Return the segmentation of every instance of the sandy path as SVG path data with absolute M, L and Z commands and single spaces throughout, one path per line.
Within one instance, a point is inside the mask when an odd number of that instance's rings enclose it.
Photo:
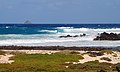
M 58 52 L 59 52 L 61 51 L 48 50 L 3 50 L 1 51 L 10 52 L 19 52 L 29 54 L 50 54 Z
M 11 64 L 11 63 L 15 61 L 13 60 L 9 60 L 11 56 L 12 58 L 13 56 L 14 55 L 9 55 L 5 54 L 7 55 L 0 55 L 0 63 L 7 63 Z

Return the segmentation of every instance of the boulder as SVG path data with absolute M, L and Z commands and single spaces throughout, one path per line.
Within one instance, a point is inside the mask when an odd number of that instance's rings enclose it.
M 75 37 L 80 37 L 78 35 L 74 35 L 76 36 L 72 36 Z
M 70 36 L 72 35 L 60 36 L 58 37 L 60 38 L 64 38 L 75 37 L 82 37 L 87 35 L 85 34 L 80 34 L 80 36 L 78 35 Z
M 87 35 L 83 33 L 84 34 L 80 34 L 80 37 L 83 37 Z
M 66 35 L 68 36 L 59 36 L 59 38 L 64 38 L 73 37 L 70 35 Z
M 120 40 L 120 34 L 112 33 L 108 33 L 104 32 L 102 33 L 98 36 L 95 38 L 93 39 L 96 40 Z

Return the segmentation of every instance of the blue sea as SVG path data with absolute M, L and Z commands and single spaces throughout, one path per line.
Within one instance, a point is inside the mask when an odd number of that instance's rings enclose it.
M 19 45 L 17 46 L 77 46 L 81 47 L 88 46 L 100 46 L 111 47 L 116 47 L 120 46 L 120 41 L 96 41 L 92 40 L 98 35 L 98 33 L 108 32 L 109 33 L 113 32 L 114 33 L 120 33 L 120 24 L 0 24 L 0 46 Z M 59 38 L 59 36 L 64 36 L 69 35 L 73 36 L 76 35 L 80 35 L 82 34 L 86 34 L 86 36 L 82 37 L 78 37 L 72 38 L 74 37 L 68 38 Z

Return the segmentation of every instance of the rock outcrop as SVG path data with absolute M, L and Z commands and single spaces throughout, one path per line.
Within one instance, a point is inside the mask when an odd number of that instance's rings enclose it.
M 65 38 L 72 37 L 74 36 L 68 35 L 66 36 L 59 36 L 59 38 Z
M 105 33 L 102 33 L 98 36 L 95 38 L 93 39 L 96 40 L 120 40 L 120 34 L 113 33 L 109 33 L 103 32 Z
M 83 37 L 87 35 L 85 34 L 81 34 L 79 35 L 75 35 L 73 36 L 69 35 L 63 36 L 59 36 L 59 38 L 64 38 L 75 37 Z

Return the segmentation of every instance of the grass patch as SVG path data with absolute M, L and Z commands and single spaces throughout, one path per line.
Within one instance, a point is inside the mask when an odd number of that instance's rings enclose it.
M 78 61 L 79 59 L 83 59 L 83 57 L 77 53 L 73 51 L 64 51 L 56 53 L 50 55 L 48 54 L 30 54 L 18 53 L 14 53 L 17 55 L 12 58 L 11 57 L 12 61 L 14 58 L 15 62 L 11 64 L 0 64 L 0 72 L 99 72 L 103 71 L 108 72 L 113 72 L 118 70 L 119 68 L 120 70 L 120 64 L 116 64 L 104 63 L 99 63 L 99 61 L 95 60 L 97 61 L 90 61 L 83 64 L 73 64 L 70 62 L 79 62 Z M 70 64 L 66 64 L 65 62 L 69 62 L 71 63 Z M 65 68 L 65 66 L 68 66 L 68 68 Z
M 113 54 L 113 50 L 103 50 L 100 52 L 108 54 Z
M 102 60 L 111 61 L 112 61 L 110 58 L 106 57 L 99 58 Z
M 6 52 L 2 51 L 0 51 L 0 55 L 5 55 Z
M 69 53 L 71 54 L 81 54 L 79 52 L 73 51 L 71 52 Z
M 66 54 L 56 53 L 54 54 L 49 55 L 47 54 L 29 54 L 31 55 L 25 54 L 17 54 L 14 58 L 15 62 L 11 64 L 0 64 L 0 72 L 64 72 L 68 71 L 69 72 L 73 72 L 73 70 L 71 69 L 66 69 L 65 66 L 65 62 L 78 62 L 78 60 L 82 58 L 82 56 L 73 54 Z
M 79 54 L 81 53 L 73 50 L 63 50 L 65 51 L 58 52 L 56 53 L 63 54 L 67 54 L 65 55 L 70 54 Z
M 116 54 L 114 54 L 113 57 L 118 57 L 118 55 Z
M 83 64 L 73 64 L 69 65 L 69 68 L 76 70 L 80 70 L 80 72 L 104 72 L 102 71 L 107 72 L 118 72 L 116 68 L 116 66 L 119 70 L 120 68 L 120 64 L 116 64 L 116 65 L 108 63 L 99 63 L 99 61 L 95 60 L 97 61 L 90 61 Z
M 89 52 L 85 53 L 92 57 L 100 56 L 105 55 L 101 52 Z

